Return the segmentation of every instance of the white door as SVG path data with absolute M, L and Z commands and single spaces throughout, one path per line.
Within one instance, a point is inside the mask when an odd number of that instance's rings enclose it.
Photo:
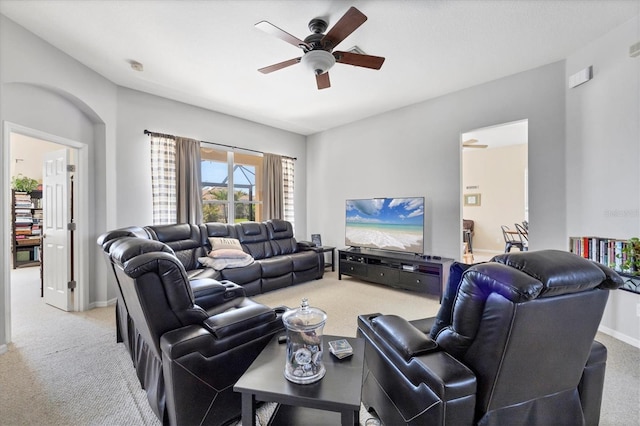
M 43 263 L 44 302 L 65 311 L 71 310 L 71 304 L 69 287 L 70 263 L 70 233 L 68 229 L 69 203 L 69 181 L 67 167 L 69 156 L 67 149 L 57 150 L 44 154 L 43 174 Z

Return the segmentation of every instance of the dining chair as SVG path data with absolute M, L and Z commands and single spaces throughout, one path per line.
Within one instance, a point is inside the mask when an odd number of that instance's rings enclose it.
M 514 223 L 515 227 L 518 233 L 519 238 L 522 243 L 523 243 L 523 247 L 522 251 L 527 251 L 528 249 L 528 230 L 522 225 L 518 223 Z
M 526 251 L 524 243 L 521 238 L 517 231 L 512 231 L 507 225 L 502 225 L 501 228 L 503 233 L 503 237 L 505 241 L 505 253 L 510 252 L 511 248 L 516 247 L 520 249 L 520 251 Z

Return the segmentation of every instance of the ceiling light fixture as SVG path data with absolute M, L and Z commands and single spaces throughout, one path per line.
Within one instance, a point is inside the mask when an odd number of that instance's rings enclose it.
M 323 74 L 329 70 L 336 62 L 335 58 L 330 52 L 323 50 L 313 50 L 304 54 L 304 55 L 301 59 L 301 63 L 311 70 L 317 75 Z

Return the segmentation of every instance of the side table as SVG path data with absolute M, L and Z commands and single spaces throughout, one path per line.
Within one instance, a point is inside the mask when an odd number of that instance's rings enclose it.
M 270 342 L 234 386 L 234 391 L 242 393 L 242 426 L 255 426 L 256 401 L 265 401 L 276 402 L 280 404 L 269 424 L 338 424 L 345 426 L 359 425 L 359 416 L 364 358 L 364 340 L 359 338 L 349 338 L 337 336 L 325 335 L 323 339 L 323 362 L 326 369 L 326 375 L 317 382 L 310 384 L 296 384 L 288 381 L 284 376 L 286 353 L 286 343 L 278 343 L 277 336 Z M 347 339 L 355 351 L 353 355 L 340 361 L 329 352 L 328 341 Z
M 335 271 L 335 247 L 329 246 L 317 246 L 319 247 L 315 247 L 320 250 L 323 254 L 324 257 L 324 253 L 330 253 L 331 255 L 331 262 L 329 263 L 325 263 L 324 267 L 326 268 L 330 266 L 332 271 Z

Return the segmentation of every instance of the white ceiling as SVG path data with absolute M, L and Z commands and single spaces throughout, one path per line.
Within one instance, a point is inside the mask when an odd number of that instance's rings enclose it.
M 520 144 L 524 144 L 528 143 L 528 121 L 527 119 L 483 128 L 464 133 L 460 136 L 462 141 L 467 141 L 474 138 L 477 142 L 473 145 L 486 145 L 487 149 Z M 474 150 L 479 148 L 469 148 L 469 150 Z
M 322 0 L 294 1 L 242 0 L 238 1 L 102 0 L 85 1 L 73 0 L 28 1 L 0 0 L 0 12 L 118 85 L 150 93 L 302 134 L 307 135 L 563 59 L 580 48 L 640 13 L 640 0 L 527 0 L 481 1 L 373 0 L 336 1 Z M 301 39 L 309 35 L 308 21 L 316 16 L 328 19 L 330 29 L 350 6 L 356 6 L 369 19 L 337 47 L 344 51 L 355 45 L 368 54 L 387 57 L 380 71 L 337 64 L 330 71 L 332 88 L 317 91 L 314 76 L 300 64 L 266 75 L 257 72 L 258 68 L 300 56 L 301 50 L 255 28 L 257 21 L 266 20 Z M 144 64 L 144 72 L 135 72 L 128 64 L 132 59 Z

